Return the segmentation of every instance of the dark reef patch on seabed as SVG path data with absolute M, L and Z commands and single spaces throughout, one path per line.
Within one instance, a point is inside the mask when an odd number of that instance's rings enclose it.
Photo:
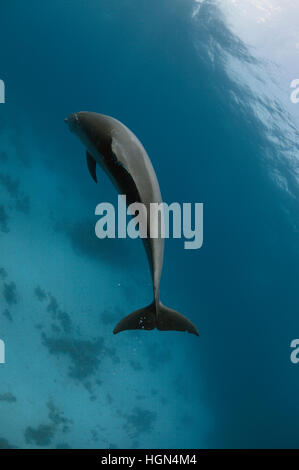
M 9 306 L 12 306 L 18 303 L 18 296 L 16 286 L 17 285 L 13 282 L 4 282 L 7 278 L 7 274 L 6 270 L 2 267 L 0 269 L 0 277 L 3 281 L 3 296 L 6 302 Z M 5 309 L 4 309 L 2 313 L 3 315 L 8 321 L 13 322 L 13 318 L 11 313 L 9 309 L 7 308 Z
M 50 353 L 56 355 L 67 355 L 71 361 L 71 365 L 69 369 L 69 376 L 74 379 L 81 381 L 94 374 L 98 368 L 100 361 L 99 356 L 105 352 L 104 342 L 103 337 L 93 341 L 81 340 L 77 340 L 73 338 L 65 337 L 59 338 L 53 337 L 49 337 L 44 333 L 42 333 L 42 342 L 44 346 L 46 346 Z
M 103 337 L 91 340 L 83 340 L 68 336 L 50 336 L 44 333 L 41 334 L 42 340 L 42 344 L 48 349 L 49 353 L 58 357 L 63 356 L 67 357 L 70 361 L 70 365 L 68 368 L 68 376 L 74 380 L 77 385 L 82 384 L 89 393 L 91 401 L 95 401 L 97 397 L 96 389 L 101 386 L 101 382 L 97 376 L 97 372 L 102 360 L 107 357 L 116 363 L 120 361 L 114 349 L 105 347 Z
M 3 312 L 3 315 L 8 321 L 13 322 L 13 318 L 9 310 L 7 309 L 6 308 Z
M 24 434 L 26 443 L 28 444 L 32 444 L 33 443 L 40 447 L 45 446 L 49 446 L 51 443 L 54 437 L 55 433 L 55 426 L 52 424 L 41 424 L 36 428 L 30 427 L 32 426 L 27 427 Z
M 1 186 L 5 188 L 7 192 L 11 197 L 15 198 L 19 196 L 19 192 L 20 182 L 21 181 L 13 179 L 10 175 L 2 173 L 0 173 L 0 182 Z
M 139 407 L 135 407 L 130 414 L 124 415 L 125 421 L 124 427 L 128 434 L 131 439 L 135 439 L 143 433 L 149 433 L 152 431 L 154 423 L 157 417 L 156 413 Z
M 63 356 L 67 357 L 70 361 L 70 365 L 68 369 L 68 375 L 76 382 L 81 382 L 91 395 L 90 399 L 94 401 L 96 399 L 95 388 L 101 386 L 101 382 L 96 375 L 99 366 L 102 359 L 107 357 L 115 363 L 121 362 L 119 358 L 116 354 L 115 350 L 106 346 L 102 337 L 90 340 L 79 339 L 80 333 L 80 328 L 76 328 L 76 337 L 70 334 L 74 329 L 70 315 L 61 309 L 58 300 L 50 293 L 46 293 L 39 285 L 34 289 L 34 293 L 39 302 L 43 302 L 47 300 L 45 304 L 46 312 L 50 314 L 51 321 L 49 325 L 52 331 L 52 335 L 40 324 L 36 325 L 36 328 L 42 330 L 41 337 L 43 345 L 48 349 L 49 353 L 58 357 Z M 50 318 L 47 314 L 45 318 Z M 94 380 L 90 379 L 95 376 Z
M 73 422 L 73 421 L 65 417 L 63 412 L 59 410 L 59 408 L 54 404 L 52 400 L 50 400 L 47 405 L 49 411 L 48 416 L 52 423 L 55 427 L 61 426 L 63 428 L 61 429 L 63 433 L 66 433 L 70 431 L 70 426 Z
M 15 403 L 17 400 L 15 396 L 11 393 L 9 392 L 4 393 L 0 394 L 0 402 Z
M 8 233 L 9 231 L 8 223 L 9 217 L 4 206 L 2 205 L 0 205 L 0 231 L 3 233 Z
M 8 440 L 4 438 L 0 438 L 0 449 L 17 449 L 17 447 L 11 444 L 10 444 Z
M 3 295 L 8 305 L 12 305 L 17 304 L 18 300 L 17 290 L 16 289 L 16 284 L 13 282 L 9 282 L 11 283 L 4 283 Z
M 90 432 L 91 436 L 91 440 L 94 442 L 97 442 L 99 438 L 99 435 L 97 430 L 91 430 Z
M 3 280 L 7 277 L 7 273 L 5 269 L 2 267 L 0 269 L 0 278 L 4 279 Z
M 40 302 L 42 302 L 46 299 L 48 299 L 48 303 L 46 309 L 47 312 L 51 314 L 51 317 L 53 321 L 52 328 L 54 332 L 60 333 L 62 330 L 66 334 L 70 333 L 72 329 L 72 323 L 70 315 L 68 313 L 61 309 L 56 298 L 50 293 L 46 293 L 40 286 L 37 286 L 34 291 L 35 295 Z
M 57 315 L 58 307 L 58 303 L 55 297 L 50 294 L 48 294 L 49 298 L 49 303 L 47 307 L 47 311 L 52 313 L 54 317 Z
M 60 327 L 63 331 L 66 334 L 70 333 L 72 329 L 72 324 L 71 319 L 68 313 L 58 308 L 58 304 L 56 300 L 52 295 L 50 298 L 50 302 L 48 305 L 47 310 L 48 312 L 52 312 L 53 315 L 52 315 L 54 319 L 58 320 Z
M 29 196 L 23 193 L 20 189 L 20 181 L 12 178 L 9 174 L 0 173 L 0 185 L 6 190 L 9 195 L 15 202 L 15 208 L 20 212 L 27 214 L 30 212 L 30 200 Z
M 35 295 L 38 299 L 38 300 L 42 302 L 42 301 L 46 299 L 47 295 L 43 289 L 40 288 L 42 287 L 37 286 L 34 291 Z
M 24 434 L 26 443 L 29 444 L 35 444 L 40 447 L 49 446 L 52 442 L 56 434 L 59 430 L 65 433 L 70 432 L 70 425 L 72 424 L 72 420 L 65 418 L 63 412 L 61 412 L 55 404 L 50 400 L 47 405 L 49 411 L 48 416 L 51 423 L 44 424 L 40 424 L 38 427 L 34 428 L 32 426 L 28 426 L 25 430 Z

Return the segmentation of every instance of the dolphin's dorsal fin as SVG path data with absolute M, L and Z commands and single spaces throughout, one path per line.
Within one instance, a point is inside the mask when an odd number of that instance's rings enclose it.
M 96 166 L 96 161 L 88 151 L 86 152 L 87 162 L 88 168 L 91 175 L 94 181 L 97 183 Z

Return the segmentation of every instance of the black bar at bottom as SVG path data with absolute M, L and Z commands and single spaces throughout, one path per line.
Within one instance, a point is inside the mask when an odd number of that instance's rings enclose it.
M 261 449 L 222 450 L 218 449 L 203 450 L 187 449 L 182 450 L 178 449 L 140 449 L 136 450 L 120 449 L 91 449 L 85 450 L 81 449 L 53 450 L 30 449 L 26 450 L 22 449 L 6 449 L 0 450 L 0 466 L 8 457 L 10 461 L 17 462 L 19 459 L 23 465 L 25 461 L 32 462 L 49 463 L 70 464 L 73 460 L 76 464 L 83 465 L 93 465 L 89 468 L 101 468 L 105 469 L 108 465 L 120 465 L 124 468 L 137 468 L 143 465 L 149 466 L 164 465 L 180 465 L 191 468 L 211 462 L 223 464 L 226 460 L 228 462 L 232 461 L 245 462 L 264 459 L 268 460 L 294 457 L 298 461 L 299 453 L 299 449 L 277 449 L 273 450 Z

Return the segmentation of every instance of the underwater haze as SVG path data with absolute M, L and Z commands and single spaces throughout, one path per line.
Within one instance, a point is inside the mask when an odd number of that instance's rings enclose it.
M 299 447 L 299 366 L 290 361 L 290 342 L 299 335 L 299 244 L 298 119 L 299 104 L 290 103 L 291 81 L 299 77 L 299 1 L 257 0 L 62 0 L 14 0 L 1 3 L 0 34 L 0 77 L 5 83 L 5 104 L 0 104 L 0 335 L 6 346 L 6 364 L 0 364 L 0 448 L 280 448 Z M 154 165 L 165 202 L 202 202 L 204 206 L 204 243 L 200 250 L 185 250 L 182 239 L 167 240 L 161 288 L 162 301 L 187 316 L 197 327 L 201 337 L 180 332 L 128 331 L 113 336 L 113 328 L 122 317 L 152 301 L 152 286 L 146 256 L 140 240 L 97 239 L 94 232 L 96 205 L 102 201 L 117 202 L 117 194 L 104 172 L 99 169 L 97 186 L 88 173 L 84 148 L 63 122 L 65 117 L 82 109 L 110 115 L 125 123 L 142 141 Z

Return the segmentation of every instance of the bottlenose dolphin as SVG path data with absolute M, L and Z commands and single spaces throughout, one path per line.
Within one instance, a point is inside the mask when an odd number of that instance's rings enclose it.
M 71 115 L 65 120 L 69 126 L 70 130 L 77 135 L 86 148 L 87 162 L 88 168 L 93 179 L 97 183 L 96 164 L 102 167 L 118 190 L 120 194 L 126 194 L 128 205 L 140 201 L 148 210 L 150 203 L 161 203 L 162 199 L 158 181 L 150 160 L 143 146 L 136 136 L 121 122 L 111 117 L 92 112 L 78 112 Z M 186 331 L 198 335 L 197 328 L 182 314 L 163 305 L 160 300 L 160 281 L 163 261 L 164 247 L 164 241 L 159 230 L 157 238 L 150 238 L 150 220 L 148 215 L 147 225 L 148 237 L 142 239 L 146 250 L 152 278 L 154 298 L 153 302 L 149 305 L 132 313 L 120 321 L 113 330 L 114 334 L 125 330 L 140 329 L 151 330 L 155 328 L 159 330 L 169 330 Z M 147 215 L 151 211 L 147 210 Z

